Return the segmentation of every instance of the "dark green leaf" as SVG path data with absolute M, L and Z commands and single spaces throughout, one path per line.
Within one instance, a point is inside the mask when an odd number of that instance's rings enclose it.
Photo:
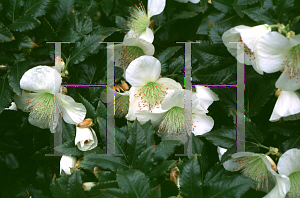
M 178 140 L 167 140 L 162 142 L 155 147 L 155 152 L 154 157 L 155 161 L 163 161 L 167 159 L 168 157 L 174 153 L 175 149 L 179 142 Z
M 210 169 L 205 176 L 205 180 L 204 182 L 205 184 L 210 182 L 214 180 L 218 180 L 218 178 L 222 176 L 225 172 L 225 171 L 222 164 L 219 163 L 214 166 L 210 168 Z
M 64 139 L 68 141 L 76 139 L 75 138 L 75 126 L 73 124 L 69 124 L 63 121 L 62 124 L 62 134 Z
M 8 42 L 13 40 L 14 38 L 13 34 L 9 31 L 9 29 L 2 24 L 0 24 L 0 40 L 1 44 L 3 42 Z
M 12 0 L 8 2 L 10 3 L 8 10 L 6 17 L 7 16 L 13 23 L 22 13 L 22 8 L 24 4 L 24 1 L 22 0 Z
M 214 44 L 223 44 L 223 42 L 222 37 L 223 33 L 228 29 L 216 24 L 212 25 L 210 25 L 209 28 L 209 36 L 211 40 Z
M 249 140 L 259 144 L 260 142 L 261 144 L 264 140 L 264 137 L 261 131 L 257 128 L 256 124 L 252 122 L 246 121 L 245 124 L 245 136 L 246 140 Z
M 149 194 L 148 194 L 147 198 L 161 198 L 161 187 L 159 186 L 156 187 L 151 189 Z
M 114 32 L 119 31 L 121 30 L 119 28 L 111 27 L 102 27 L 98 26 L 97 29 L 93 30 L 92 34 L 101 35 L 107 37 L 114 33 Z
M 233 127 L 223 126 L 220 128 L 204 134 L 203 136 L 210 141 L 216 146 L 219 146 L 225 148 L 230 148 L 234 145 L 236 144 L 236 131 Z
M 12 101 L 13 96 L 14 94 L 10 87 L 9 88 L 8 79 L 6 78 L 0 78 L 0 112 L 1 114 L 4 109 L 4 108 L 8 108 L 10 105 Z
M 23 32 L 34 29 L 35 28 L 40 25 L 40 21 L 34 17 L 33 17 L 29 15 L 22 15 L 21 17 L 16 20 L 11 24 L 8 26 L 10 30 L 16 31 Z
M 16 37 L 16 42 L 19 42 L 18 46 L 19 50 L 28 49 L 32 49 L 34 47 L 34 43 L 31 38 L 23 34 L 20 35 Z
M 149 179 L 145 176 L 146 175 L 138 170 L 130 169 L 126 171 L 118 171 L 117 174 L 117 180 L 120 187 L 130 198 L 138 198 L 147 197 L 147 196 L 150 192 L 150 185 L 148 180 Z
M 76 144 L 75 146 L 75 142 L 73 138 L 72 140 L 66 141 L 66 142 L 62 144 L 62 153 L 66 155 L 69 155 L 79 157 L 83 156 L 83 151 L 79 150 L 77 146 Z
M 92 30 L 92 21 L 90 17 L 81 15 L 77 12 L 71 12 L 68 17 L 69 23 L 72 29 L 80 34 L 85 34 L 83 35 L 90 33 Z
M 57 0 L 57 1 L 54 7 L 55 7 L 55 13 L 51 15 L 56 24 L 56 26 L 54 26 L 58 29 L 61 29 L 63 24 L 67 19 L 68 13 L 72 11 L 72 8 L 74 8 L 74 0 Z
M 24 6 L 24 14 L 26 14 L 31 15 L 35 17 L 39 17 L 45 14 L 49 3 L 50 3 L 50 0 L 26 0 Z
M 173 167 L 174 167 L 176 162 L 173 160 L 166 160 L 164 161 L 160 164 L 154 167 L 151 172 L 150 171 L 149 177 L 154 178 L 158 177 L 162 175 L 167 171 L 171 169 Z
M 84 190 L 82 186 L 82 177 L 81 179 L 80 171 L 75 171 L 71 176 L 69 179 L 68 186 L 68 193 L 69 197 L 74 197 L 86 198 L 87 196 L 85 194 Z
M 261 0 L 238 0 L 237 3 L 237 5 L 248 5 L 253 4 L 260 1 Z
M 125 33 L 123 32 L 127 31 L 128 27 L 127 29 L 127 23 L 126 19 L 122 18 L 124 17 L 116 16 L 115 22 L 117 26 L 117 27 L 121 29 L 121 33 Z
M 193 158 L 186 162 L 180 175 L 180 195 L 184 198 L 199 198 L 203 197 L 202 194 L 201 183 L 201 178 L 200 167 L 198 163 L 197 157 L 193 157 Z
M 55 178 L 54 178 L 51 183 L 50 185 L 50 189 L 54 198 L 60 198 L 64 197 L 67 198 L 68 196 L 66 191 L 64 190 L 66 189 L 63 189 L 59 181 Z
M 177 185 L 173 182 L 175 181 L 168 180 L 166 180 L 162 182 L 161 185 L 162 190 L 161 191 L 161 195 L 163 198 L 168 197 L 177 196 L 179 192 Z
M 159 54 L 158 53 L 157 58 L 161 63 L 161 64 L 165 63 L 172 58 L 172 56 L 182 47 L 180 46 L 176 46 L 174 47 L 170 47 L 163 51 Z
M 98 117 L 106 119 L 106 116 L 107 112 L 106 112 L 107 110 L 105 105 L 104 105 L 99 99 L 98 104 L 96 111 L 96 114 Z M 100 96 L 99 97 L 100 99 Z
M 79 94 L 80 102 L 81 103 L 85 106 L 87 111 L 86 116 L 86 118 L 89 118 L 94 119 L 95 117 L 95 109 L 84 97 Z
M 249 17 L 253 20 L 259 23 L 261 23 L 274 24 L 278 22 L 272 18 L 271 19 L 273 13 L 270 11 L 263 8 L 252 8 L 242 11 Z
M 212 0 L 212 5 L 218 10 L 222 12 L 226 13 L 232 10 L 232 6 L 231 6 L 230 2 L 229 2 L 225 0 Z
M 153 162 L 154 160 L 155 147 L 154 145 L 149 147 L 144 151 L 142 152 L 134 162 L 134 164 L 136 164 L 137 169 L 141 170 L 143 173 L 147 174 L 151 171 Z
M 149 147 L 153 145 L 154 143 L 155 145 L 154 135 L 155 137 L 155 132 L 152 125 L 150 119 L 149 121 L 142 125 L 143 130 L 144 128 L 144 132 L 146 139 L 146 147 Z
M 103 183 L 105 182 L 112 181 L 116 180 L 116 173 L 109 171 L 97 171 L 96 170 L 95 175 L 99 182 Z
M 300 134 L 298 137 L 292 138 L 291 138 L 287 140 L 282 143 L 282 149 L 284 153 L 286 151 L 293 148 L 297 148 L 300 149 Z
M 113 6 L 113 0 L 105 0 L 101 3 L 101 7 L 106 16 L 110 16 L 109 15 L 112 10 Z

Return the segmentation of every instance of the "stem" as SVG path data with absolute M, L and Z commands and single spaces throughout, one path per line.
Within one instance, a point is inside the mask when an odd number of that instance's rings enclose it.
M 160 24 L 156 30 L 155 28 L 154 34 L 163 26 L 161 25 Z
M 270 148 L 261 144 L 256 143 L 252 142 L 249 142 L 256 145 L 262 148 L 268 149 L 269 151 Z
M 282 25 L 278 23 L 278 24 L 269 25 L 270 28 L 277 28 L 281 26 Z

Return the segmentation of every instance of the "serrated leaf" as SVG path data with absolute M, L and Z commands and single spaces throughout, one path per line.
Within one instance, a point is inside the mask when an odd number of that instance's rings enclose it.
M 225 28 L 219 25 L 215 24 L 209 26 L 209 36 L 211 40 L 214 44 L 223 44 L 222 36 L 223 34 L 227 29 L 228 28 Z
M 235 129 L 232 127 L 225 126 L 221 126 L 221 128 L 214 130 L 211 131 L 202 135 L 216 146 L 219 146 L 225 148 L 230 148 L 234 145 L 236 144 L 236 129 Z
M 246 140 L 249 140 L 255 142 L 259 144 L 263 142 L 264 141 L 264 137 L 260 130 L 257 128 L 256 124 L 252 122 L 246 121 L 245 124 L 245 136 Z
M 22 13 L 22 8 L 24 4 L 24 1 L 22 0 L 13 0 L 9 1 L 10 5 L 9 6 L 8 11 L 6 15 L 13 23 Z
M 182 11 L 184 12 L 178 13 L 180 14 L 175 14 L 171 20 L 184 19 L 186 19 L 194 17 L 198 15 L 198 13 L 192 12 Z
M 162 175 L 172 167 L 174 167 L 176 162 L 173 160 L 166 160 L 164 161 L 158 165 L 154 167 L 150 173 L 147 175 L 151 178 L 155 178 L 158 177 Z
M 95 108 L 91 105 L 93 104 L 91 104 L 82 96 L 78 93 L 80 100 L 80 101 L 85 107 L 87 112 L 86 113 L 86 117 L 89 118 L 94 119 L 95 117 Z
M 68 17 L 69 23 L 71 26 L 71 28 L 80 34 L 85 34 L 83 35 L 90 33 L 92 30 L 92 21 L 90 17 L 81 15 L 77 12 L 71 12 Z
M 9 31 L 9 29 L 2 24 L 0 24 L 0 40 L 1 44 L 3 42 L 9 42 L 13 40 L 14 38 L 13 34 Z
M 143 173 L 147 174 L 151 171 L 153 162 L 154 160 L 155 147 L 154 145 L 147 148 L 147 149 L 140 154 L 134 162 L 135 165 L 137 169 L 141 170 Z
M 300 149 L 300 134 L 298 137 L 292 138 L 291 138 L 287 140 L 282 143 L 282 148 L 283 152 L 285 152 L 290 149 L 295 148 L 296 148 Z
M 115 152 L 117 154 L 124 154 L 122 155 L 126 156 L 126 152 L 125 154 L 127 143 L 127 139 L 123 131 L 117 127 L 115 127 L 115 139 L 116 137 Z
M 76 156 L 77 157 L 81 157 L 83 155 L 83 151 L 79 150 L 77 146 L 76 144 L 75 146 L 75 143 L 74 138 L 73 140 L 69 140 L 62 144 L 62 153 L 66 155 Z
M 54 178 L 51 183 L 50 185 L 50 189 L 54 198 L 60 198 L 64 197 L 67 198 L 68 196 L 67 192 L 63 189 L 59 181 L 55 178 Z
M 75 138 L 75 126 L 73 124 L 69 124 L 63 121 L 62 124 L 62 134 L 64 139 L 68 141 L 76 139 Z
M 161 144 L 156 145 L 155 150 L 154 159 L 159 162 L 160 161 L 166 160 L 170 155 L 174 153 L 175 149 L 180 141 L 176 140 L 167 140 L 160 143 Z
M 121 33 L 124 33 L 127 29 L 127 24 L 126 26 L 127 22 L 126 19 L 122 18 L 124 17 L 116 16 L 115 22 L 118 28 L 119 27 L 121 29 Z
M 186 162 L 180 175 L 180 195 L 184 198 L 200 198 L 205 196 L 202 196 L 201 182 L 201 178 L 200 167 L 198 163 L 197 157 L 193 157 L 193 158 Z
M 216 165 L 210 168 L 210 169 L 205 176 L 204 184 L 205 182 L 205 184 L 214 180 L 216 180 L 220 177 L 225 173 L 225 171 L 222 164 L 218 163 Z
M 142 127 L 144 130 L 145 135 L 146 139 L 146 147 L 150 147 L 151 145 L 155 144 L 154 135 L 155 137 L 155 130 L 154 130 L 151 122 L 149 119 L 149 121 L 142 125 Z
M 16 31 L 23 32 L 34 29 L 35 28 L 41 24 L 39 20 L 34 17 L 33 17 L 29 15 L 22 15 L 21 17 L 16 20 L 11 24 L 8 26 L 10 30 Z
M 260 1 L 261 0 L 238 0 L 237 3 L 237 5 L 248 5 L 256 3 Z
M 116 180 L 116 173 L 109 171 L 97 171 L 96 170 L 95 175 L 99 182 L 103 183 L 105 182 L 112 181 Z
M 111 12 L 113 7 L 113 2 L 114 4 L 113 0 L 105 0 L 101 3 L 101 7 L 106 16 L 109 16 L 110 12 Z
M 77 42 L 71 52 L 71 56 L 68 63 L 70 65 L 77 64 L 83 61 L 84 61 L 87 56 L 98 48 L 100 44 L 101 43 L 98 43 L 103 41 L 103 37 L 98 35 L 92 35 L 94 36 L 87 35 L 81 42 Z
M 92 34 L 100 35 L 108 37 L 109 36 L 115 32 L 117 31 L 121 31 L 120 30 L 119 28 L 111 27 L 102 27 L 98 26 L 97 29 L 93 30 Z
M 121 157 L 109 156 L 100 156 L 97 154 L 93 154 L 86 156 L 83 161 L 79 162 L 79 165 L 84 168 L 93 170 L 95 166 L 96 167 L 99 167 L 103 169 L 111 170 L 112 171 L 116 171 L 117 169 L 121 170 L 125 170 L 129 169 L 129 168 L 125 162 Z
M 145 133 L 142 127 L 138 121 L 136 119 L 133 124 L 132 129 L 130 133 L 129 137 L 127 141 L 127 146 L 126 150 L 128 162 L 131 165 L 133 165 L 134 160 L 146 149 L 146 140 Z
M 159 54 L 158 53 L 157 58 L 161 63 L 162 64 L 166 63 L 167 61 L 171 59 L 174 54 L 182 47 L 180 46 L 176 46 L 174 47 L 170 47 L 166 49 Z
M 74 0 L 57 0 L 57 1 L 54 7 L 55 7 L 55 13 L 51 15 L 56 24 L 56 28 L 60 30 L 63 24 L 67 19 L 68 13 L 72 11 L 72 8 L 74 8 Z
M 147 197 L 147 196 L 150 192 L 150 185 L 148 179 L 145 175 L 145 174 L 138 170 L 130 169 L 126 171 L 118 171 L 117 174 L 117 180 L 120 187 L 130 198 L 138 198 Z
M 253 20 L 259 23 L 261 23 L 274 24 L 278 22 L 272 18 L 272 12 L 263 8 L 252 8 L 242 11 L 249 17 Z
M 101 118 L 106 119 L 107 110 L 105 105 L 99 100 L 98 103 L 96 110 L 96 115 Z M 99 96 L 98 98 L 100 98 L 100 93 Z
M 0 112 L 1 114 L 4 109 L 4 108 L 8 108 L 10 105 L 12 101 L 13 96 L 14 94 L 10 87 L 9 88 L 8 79 L 6 78 L 0 78 Z
M 20 35 L 16 37 L 16 42 L 19 42 L 18 45 L 19 50 L 28 49 L 32 49 L 34 47 L 34 43 L 31 38 L 23 34 L 20 34 Z
M 24 6 L 24 14 L 26 14 L 31 15 L 35 17 L 39 17 L 45 14 L 49 3 L 50 3 L 50 0 L 26 0 Z
M 161 198 L 161 188 L 159 184 L 157 187 L 151 189 L 149 194 L 148 194 L 147 198 Z
M 231 6 L 230 2 L 229 2 L 225 0 L 212 0 L 212 5 L 218 10 L 222 12 L 226 13 L 232 10 L 232 6 Z
M 80 173 L 80 171 L 75 171 L 71 176 L 69 179 L 68 186 L 68 193 L 69 197 L 84 198 L 88 197 L 85 194 L 82 184 L 82 179 Z
M 249 178 L 246 178 L 242 176 L 225 176 L 223 177 L 218 177 L 214 180 L 211 180 L 205 184 L 203 188 L 204 196 L 206 198 L 225 198 L 232 197 L 239 198 L 248 190 L 255 184 L 255 181 Z
M 24 73 L 31 68 L 30 64 L 27 62 L 18 62 L 17 64 L 9 68 L 8 72 L 8 76 L 9 84 L 12 88 L 14 92 L 20 96 L 22 95 L 22 92 L 20 86 L 20 81 Z

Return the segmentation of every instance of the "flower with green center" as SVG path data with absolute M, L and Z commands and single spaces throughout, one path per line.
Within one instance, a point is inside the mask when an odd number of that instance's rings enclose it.
M 80 103 L 76 103 L 70 96 L 64 95 L 60 93 L 61 83 L 61 77 L 55 68 L 53 68 L 46 66 L 37 66 L 25 72 L 20 81 L 20 87 L 28 91 L 23 91 L 21 97 L 15 95 L 14 99 L 16 103 L 18 108 L 26 112 L 30 112 L 29 117 L 29 122 L 33 125 L 43 129 L 50 128 L 50 131 L 53 133 L 61 127 L 61 123 L 57 123 L 60 121 L 59 117 L 63 117 L 64 121 L 71 124 L 77 124 L 83 121 L 86 114 L 86 109 L 84 105 Z
M 271 32 L 266 34 L 259 39 L 257 43 L 257 61 L 259 66 L 264 72 L 271 73 L 279 71 L 282 71 L 282 73 L 277 81 L 275 85 L 276 87 L 286 91 L 295 91 L 300 89 L 300 84 L 299 80 L 300 76 L 300 35 L 297 35 L 291 38 L 287 38 L 277 32 Z
M 135 38 L 125 38 L 122 44 L 118 44 L 114 46 L 115 51 L 114 55 L 115 59 L 115 66 L 119 66 L 123 68 L 124 70 L 125 71 L 130 63 L 137 58 L 143 55 L 151 55 L 151 57 L 154 53 L 154 46 L 150 43 L 144 40 L 137 38 L 133 37 Z
M 259 65 L 257 64 L 256 55 L 256 46 L 259 38 L 271 31 L 271 29 L 266 23 L 265 25 L 261 25 L 253 27 L 243 26 L 245 25 L 240 25 L 230 29 L 223 34 L 222 37 L 223 42 L 227 49 L 240 63 L 244 63 L 247 65 L 252 65 L 255 71 L 259 73 L 259 74 L 263 74 L 263 72 Z M 235 41 L 239 43 L 242 42 L 244 43 L 244 51 L 240 52 L 240 50 L 237 50 L 237 44 L 233 43 L 228 43 L 231 42 L 235 42 Z M 242 61 L 241 57 L 242 59 L 243 57 L 244 61 Z
M 286 91 L 282 90 L 277 100 L 275 105 L 271 116 L 270 121 L 278 121 L 282 116 L 284 119 L 285 120 L 295 120 L 300 119 L 300 95 L 299 91 Z
M 161 103 L 165 97 L 167 95 L 177 89 L 182 89 L 181 85 L 172 79 L 166 78 L 159 78 L 161 70 L 161 65 L 159 61 L 155 57 L 145 55 L 138 58 L 131 62 L 126 71 L 126 81 L 130 83 L 132 86 L 129 91 L 130 97 L 129 109 L 128 113 L 126 117 L 129 120 L 135 120 L 136 118 L 135 112 L 140 110 L 144 110 L 154 112 L 160 108 Z
M 240 152 L 233 154 L 231 159 L 227 161 L 223 164 L 224 168 L 228 171 L 241 171 L 242 175 L 251 179 L 257 182 L 253 187 L 257 190 L 263 191 L 269 193 L 263 198 L 284 198 L 290 188 L 290 182 L 288 177 L 284 175 L 278 174 L 276 172 L 276 165 L 270 157 L 263 154 L 259 154 L 248 152 Z
M 184 144 L 187 140 L 187 135 L 193 133 L 196 135 L 201 135 L 211 130 L 214 124 L 214 122 L 212 118 L 201 111 L 197 107 L 199 103 L 199 99 L 197 98 L 196 94 L 188 90 L 180 89 L 181 90 L 176 90 L 172 93 L 168 94 L 163 101 L 160 108 L 155 112 L 143 111 L 137 111 L 135 115 L 136 115 L 138 121 L 142 124 L 146 123 L 149 120 L 151 120 L 153 126 L 158 128 L 158 134 L 162 136 L 162 141 L 167 140 L 181 140 L 180 144 Z M 189 116 L 185 117 L 184 100 L 186 97 L 191 98 L 192 102 L 192 112 L 187 110 L 186 114 L 192 113 Z
M 148 6 L 147 4 L 148 11 L 146 15 L 145 7 L 142 4 L 142 2 L 140 2 L 139 6 L 137 6 L 130 8 L 130 16 L 127 25 L 130 31 L 126 34 L 125 38 L 135 37 L 138 38 L 148 41 L 150 43 L 152 43 L 154 39 L 154 35 L 152 30 L 149 27 L 151 23 L 150 20 L 152 16 L 160 14 L 164 9 L 166 1 L 167 0 L 148 0 Z
M 287 197 L 292 198 L 299 198 L 300 196 L 300 149 L 298 149 L 294 148 L 287 151 L 281 156 L 278 162 L 278 172 L 289 177 L 291 185 L 289 192 L 287 193 Z

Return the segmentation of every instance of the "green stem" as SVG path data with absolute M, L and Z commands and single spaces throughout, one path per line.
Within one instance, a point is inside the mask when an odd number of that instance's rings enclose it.
M 155 28 L 154 34 L 163 26 L 161 25 L 160 24 L 156 30 Z
M 282 25 L 278 23 L 278 24 L 269 25 L 270 28 L 277 28 L 281 26 Z

